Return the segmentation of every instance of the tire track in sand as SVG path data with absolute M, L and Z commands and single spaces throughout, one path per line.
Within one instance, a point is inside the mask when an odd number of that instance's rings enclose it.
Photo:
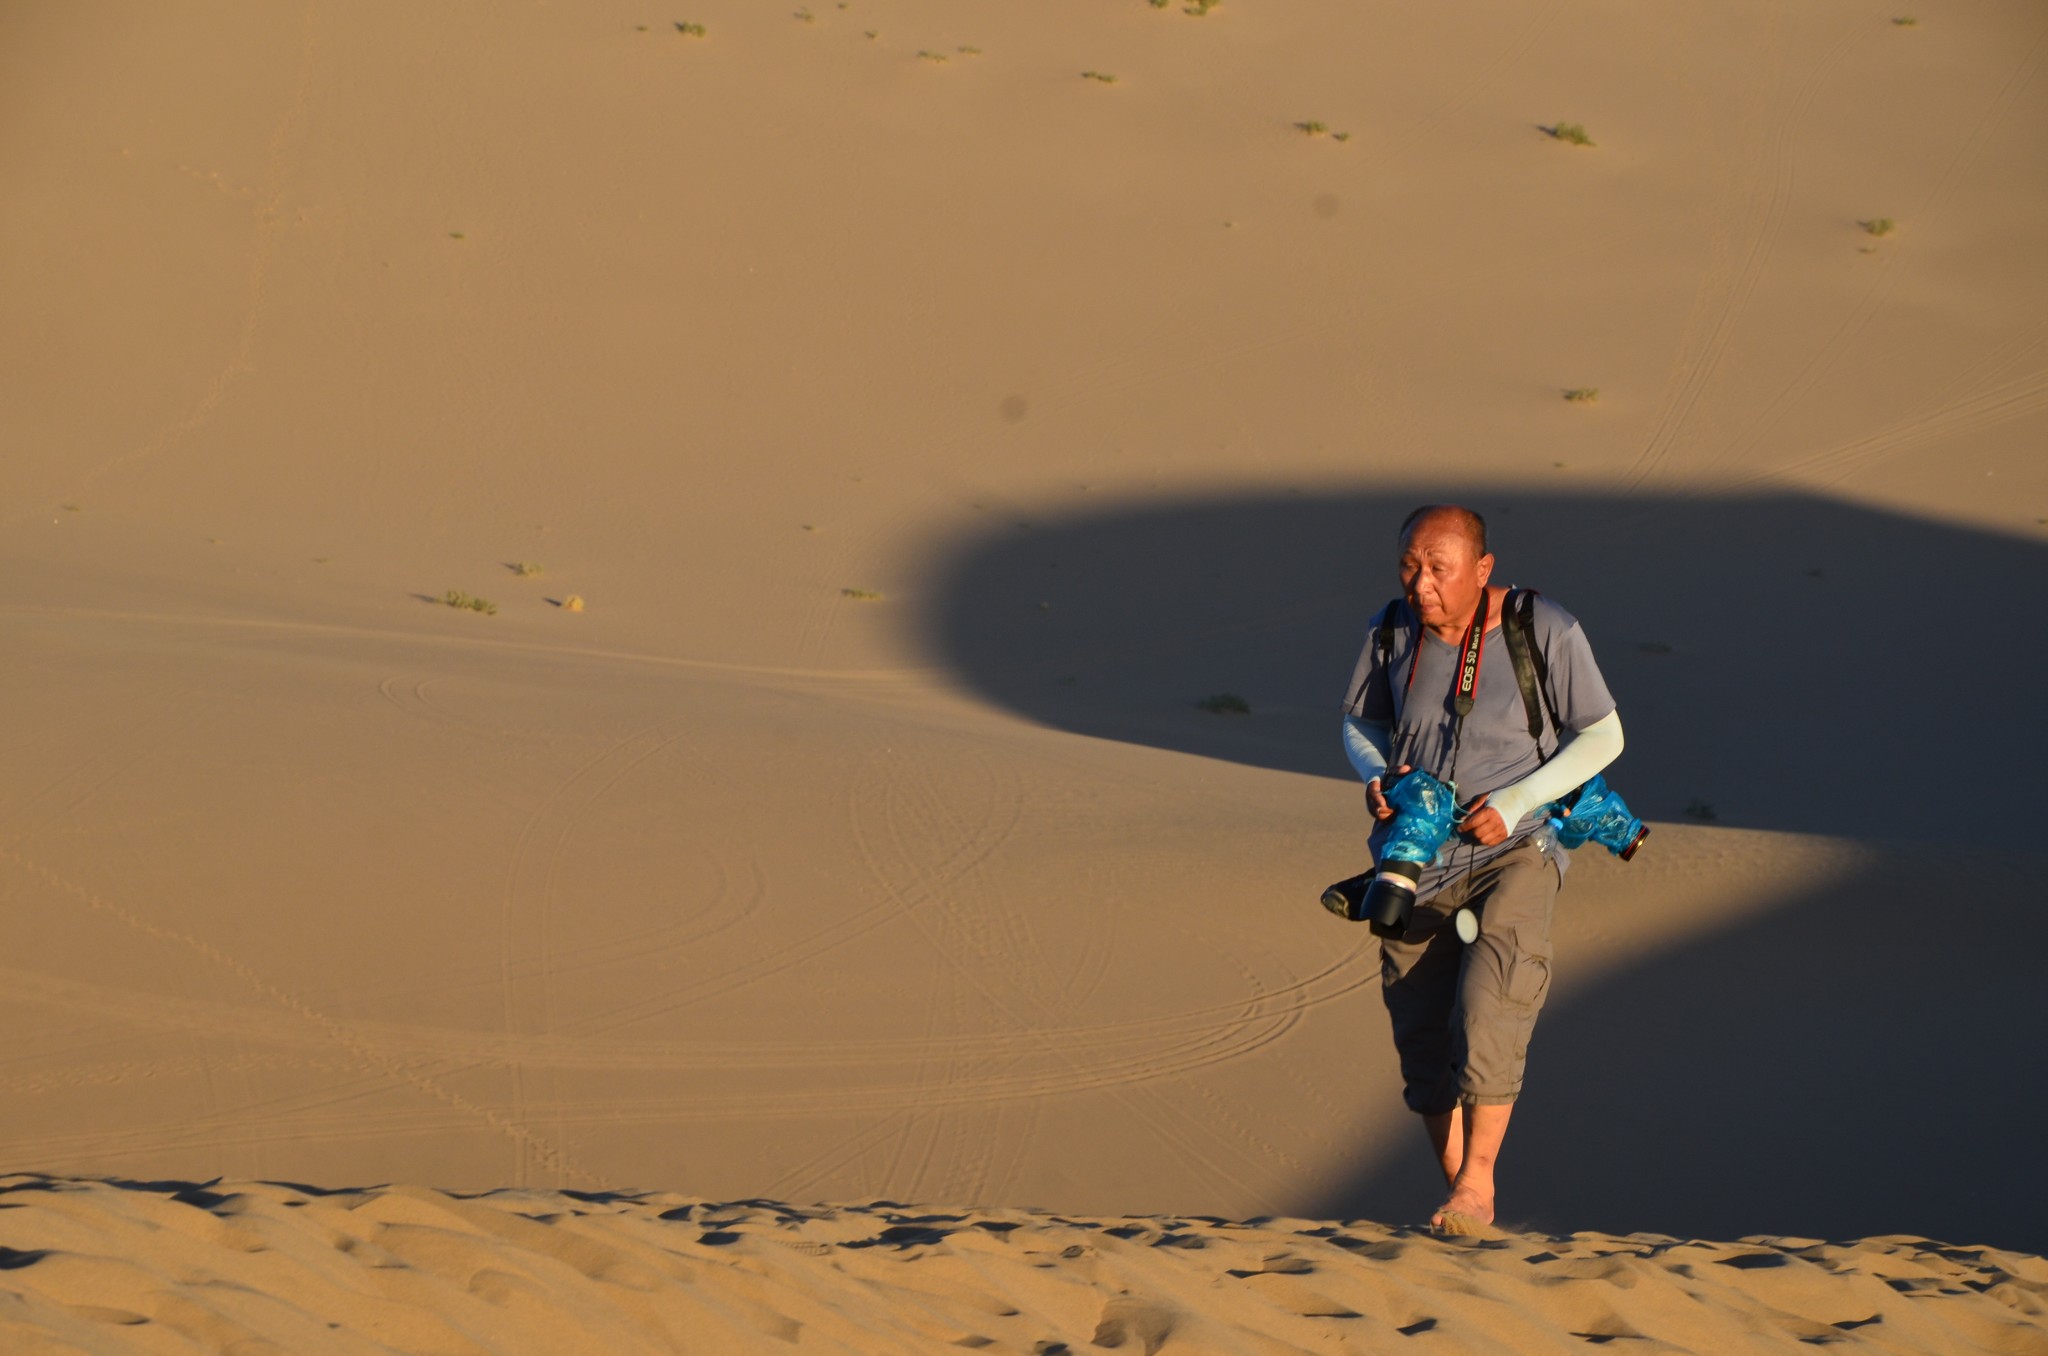
M 546 795 L 523 825 L 511 851 L 500 914 L 499 943 L 502 1018 L 507 1035 L 550 1035 L 555 1031 L 553 952 L 553 900 L 560 854 L 582 815 L 638 766 L 683 738 L 681 733 L 668 734 L 665 720 L 646 727 L 585 762 Z M 537 940 L 538 961 L 530 971 L 537 997 L 522 1003 L 514 955 L 522 939 Z M 527 1063 L 521 1059 L 511 1066 L 513 1119 L 527 1123 Z M 532 870 L 531 853 L 536 839 L 544 833 L 548 840 L 535 883 L 522 882 Z M 527 1187 L 527 1158 L 519 1158 L 515 1186 Z
M 972 755 L 948 764 L 950 770 L 973 769 L 972 785 L 949 784 L 942 794 L 933 781 L 928 760 L 913 755 L 900 759 L 887 747 L 865 762 L 846 799 L 848 823 L 867 874 L 879 884 L 887 869 L 863 827 L 863 807 L 879 804 L 891 852 L 900 860 L 930 862 L 929 881 L 946 892 L 966 886 L 1014 833 L 1021 816 L 1021 797 L 1015 776 L 999 777 L 989 759 Z M 928 1043 L 919 1054 L 907 1105 L 922 1112 L 906 1120 L 898 1151 L 901 1156 L 913 1135 L 922 1139 L 910 1179 L 886 1178 L 914 1188 L 933 1173 L 946 1139 L 958 1146 L 978 1138 L 964 1123 L 1000 1117 L 986 1105 L 957 1108 L 944 1115 L 934 1104 L 931 1089 L 960 1083 L 971 1077 L 973 1058 L 947 1055 Z M 943 994 L 954 1033 L 970 1029 L 969 985 L 957 966 L 938 966 L 926 970 L 935 1010 Z M 1001 964 L 1005 946 L 984 917 L 949 914 L 941 924 L 959 932 L 959 943 L 990 964 Z M 956 1148 L 944 1165 L 950 1183 L 938 1193 L 977 1197 L 982 1185 Z M 919 929 L 915 911 L 938 897 L 929 890 L 891 892 L 904 918 Z M 985 1142 L 998 1127 L 983 1123 L 978 1137 Z M 899 765 L 914 770 L 908 778 L 896 771 Z M 952 1182 L 965 1166 L 968 1181 Z M 906 831 L 918 841 L 906 849 Z M 937 1029 L 927 1022 L 927 1038 Z
M 328 1043 L 344 1049 L 358 1065 L 442 1104 L 468 1123 L 481 1122 L 518 1145 L 521 1151 L 549 1170 L 598 1185 L 607 1184 L 572 1159 L 560 1147 L 508 1117 L 448 1087 L 414 1067 L 399 1062 L 358 1035 L 350 1025 L 318 1009 L 202 937 L 159 924 L 102 895 L 82 887 L 6 845 L 0 843 L 0 859 L 62 898 L 114 919 L 142 936 L 194 955 L 229 974 L 257 996 L 315 1028 Z
M 317 5 L 310 0 L 301 7 L 299 62 L 288 105 L 280 114 L 267 141 L 263 192 L 256 216 L 256 235 L 247 270 L 247 299 L 234 344 L 226 360 L 203 387 L 193 407 L 180 418 L 163 427 L 138 446 L 98 467 L 78 482 L 69 497 L 80 500 L 109 475 L 157 456 L 203 429 L 240 379 L 252 371 L 256 340 L 270 305 L 270 277 L 275 257 L 285 191 L 291 169 L 291 145 L 295 128 L 304 121 L 310 106 L 315 48 Z M 21 521 L 26 510 L 10 521 Z
M 1724 466 L 1753 448 L 1789 409 L 1794 408 L 1833 367 L 1878 314 L 1900 278 L 1901 260 L 1888 254 L 1873 261 L 1875 274 L 1857 305 L 1783 388 L 1769 401 L 1755 419 L 1713 458 L 1713 466 Z M 2043 27 L 1981 112 L 1971 130 L 1959 143 L 1914 211 L 1914 219 L 1926 226 L 1938 220 L 1941 208 L 1973 162 L 1983 153 L 1995 132 L 2048 57 L 2048 26 Z M 1796 471 L 1816 460 L 1809 457 L 1768 469 L 1753 480 Z M 1889 430 L 1834 450 L 1841 451 L 1889 436 Z M 1852 464 L 1865 464 L 1866 459 L 1850 458 Z M 1849 45 L 1846 39 L 1835 55 Z
M 666 1042 L 612 1041 L 559 1034 L 544 1037 L 359 1019 L 348 1023 L 355 1036 L 395 1060 L 445 1061 L 502 1068 L 522 1059 L 565 1070 L 681 1073 L 849 1070 L 914 1062 L 928 1050 L 959 1060 L 994 1060 L 1016 1052 L 1016 1038 L 1005 1031 L 804 1042 Z M 321 1047 L 324 1037 L 280 1027 L 246 1006 L 159 994 L 143 994 L 1 966 L 0 974 L 14 998 L 84 1015 L 116 1018 L 144 1028 L 188 1030 L 286 1047 Z M 1242 998 L 1119 1021 L 1047 1028 L 1071 1050 L 1123 1064 L 1148 1058 L 1164 1044 L 1168 1051 L 1206 1046 L 1240 1026 L 1247 1015 Z M 1362 942 L 1303 979 L 1264 990 L 1256 1016 L 1298 1019 L 1375 981 L 1353 977 L 1369 945 Z
M 1012 996 L 996 988 L 986 971 L 990 961 L 1003 959 L 1000 949 L 973 943 L 974 919 L 964 916 L 953 889 L 946 850 L 933 851 L 915 834 L 907 851 L 898 801 L 886 794 L 858 798 L 853 823 L 864 864 L 876 885 L 900 901 L 903 915 L 942 962 L 980 995 L 987 1009 L 1009 1026 L 1014 1057 L 1037 1056 L 1052 1066 L 1049 1073 L 1030 1076 L 1026 1081 L 1054 1094 L 1090 1090 L 1105 1092 L 1190 1170 L 1249 1192 L 1252 1188 L 1236 1171 L 1207 1151 L 1183 1128 L 1187 1121 L 1153 1087 L 1163 1079 L 1237 1059 L 1284 1036 L 1298 1020 L 1295 1013 L 1263 1014 L 1263 993 L 1236 1007 L 1236 1020 L 1220 1026 L 1213 1040 L 1181 1044 L 1168 1052 L 1146 1049 L 1120 1070 L 1090 1065 L 1056 1027 L 1059 1013 L 1029 991 Z M 963 1077 L 939 1089 L 918 1088 L 915 1104 L 930 1105 L 935 1097 L 950 1100 L 961 1083 L 978 1084 L 980 1098 L 996 1096 L 990 1080 Z M 858 806 L 880 800 L 883 815 L 880 835 L 862 825 Z M 877 838 L 886 838 L 898 857 L 893 870 L 877 847 Z M 1260 1141 L 1240 1124 L 1230 1125 L 1234 1135 L 1258 1149 Z M 907 764 L 912 778 L 929 777 L 921 760 Z M 938 868 L 923 865 L 937 857 Z
M 1779 38 L 1776 12 L 1761 40 L 1767 56 L 1764 79 L 1765 92 L 1732 155 L 1743 172 L 1729 198 L 1736 203 L 1735 224 L 1710 236 L 1710 266 L 1703 277 L 1680 338 L 1678 361 L 1652 416 L 1651 433 L 1624 478 L 1625 493 L 1633 494 L 1664 469 L 1720 370 L 1764 272 L 1782 223 L 1795 178 L 1789 147 L 1826 78 L 1863 34 L 1855 30 L 1844 35 L 1806 74 L 1782 115 L 1773 110 L 1774 95 L 1784 79 L 1785 53 Z

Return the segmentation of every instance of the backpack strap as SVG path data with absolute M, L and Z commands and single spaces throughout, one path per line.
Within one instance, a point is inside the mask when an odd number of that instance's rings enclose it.
M 1532 589 L 1513 590 L 1504 605 L 1503 631 L 1523 700 L 1530 735 L 1540 746 L 1546 713 L 1553 731 L 1563 731 L 1550 690 L 1547 661 L 1536 638 L 1533 617 L 1537 591 Z
M 1388 603 L 1382 611 L 1377 633 L 1376 645 L 1380 665 L 1384 669 L 1391 665 L 1400 608 L 1405 600 L 1401 598 L 1396 598 Z
M 1386 677 L 1391 705 L 1393 693 L 1391 666 L 1396 636 L 1401 624 L 1398 612 L 1405 599 L 1397 598 L 1388 603 L 1381 611 L 1380 620 L 1374 631 L 1373 644 L 1380 672 Z M 1352 696 L 1351 706 L 1361 705 L 1372 678 L 1369 672 L 1360 687 Z
M 1533 621 L 1537 591 L 1533 589 L 1512 589 L 1503 606 L 1503 633 L 1524 705 L 1530 737 L 1541 745 L 1546 715 L 1551 729 L 1561 734 L 1563 728 L 1551 694 L 1547 660 L 1537 640 Z M 1392 687 L 1391 666 L 1404 598 L 1397 598 L 1386 604 L 1375 632 L 1375 646 L 1380 668 Z

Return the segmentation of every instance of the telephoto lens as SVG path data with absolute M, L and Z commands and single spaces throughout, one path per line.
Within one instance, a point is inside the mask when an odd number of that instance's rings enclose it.
M 1423 868 L 1419 864 L 1403 861 L 1389 861 L 1382 864 L 1365 889 L 1362 905 L 1371 933 L 1382 938 L 1400 938 L 1406 933 L 1416 899 L 1417 885 Z
M 1331 885 L 1320 898 L 1328 911 L 1350 921 L 1367 921 L 1376 935 L 1395 938 L 1404 935 L 1415 901 L 1419 879 L 1425 867 L 1433 862 L 1452 831 L 1456 812 L 1455 788 L 1418 769 L 1394 777 L 1386 786 L 1386 800 L 1395 812 L 1387 827 L 1377 868 Z
M 1405 934 L 1416 897 L 1416 884 L 1422 868 L 1408 862 L 1390 862 L 1380 871 L 1369 871 L 1332 884 L 1321 896 L 1322 905 L 1334 915 L 1351 922 L 1366 921 L 1376 936 L 1399 937 Z

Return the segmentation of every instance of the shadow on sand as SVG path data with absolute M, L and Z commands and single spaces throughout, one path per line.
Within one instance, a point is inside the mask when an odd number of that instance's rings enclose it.
M 2044 544 L 1805 496 L 1657 499 L 1497 490 L 1463 496 L 1489 518 L 1501 581 L 1538 586 L 1580 616 L 1622 709 L 1630 743 L 1613 779 L 1641 815 L 1859 839 L 1876 850 L 1862 873 L 1638 963 L 1550 1004 L 1509 1148 L 1510 1216 L 1545 1231 L 1643 1229 L 1713 1238 L 1769 1231 L 1840 1236 L 1898 1232 L 2048 1251 L 2048 1223 L 2031 1199 L 2033 1134 L 2048 1106 L 2039 1074 L 2048 992 L 2035 973 L 2048 945 L 2041 858 L 2013 855 L 2038 843 L 2048 726 L 2034 697 L 2048 654 Z M 1348 782 L 1336 713 L 1370 613 L 1395 593 L 1392 538 L 1420 493 L 1375 495 L 1231 497 L 1118 507 L 961 542 L 942 563 L 927 641 L 977 691 L 1048 727 Z M 1321 1215 L 1411 1219 L 1436 1202 L 1422 1154 L 1402 1150 L 1323 1200 L 1289 1204 Z M 1957 808 L 1971 826 L 1969 842 L 1944 840 L 1935 813 Z M 1249 715 L 1208 714 L 1196 703 L 1222 692 L 1244 697 Z M 1304 869 L 1304 922 L 1320 877 Z

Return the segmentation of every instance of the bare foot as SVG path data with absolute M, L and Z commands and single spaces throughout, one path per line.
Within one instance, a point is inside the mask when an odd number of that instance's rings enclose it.
M 1494 1203 L 1492 1194 L 1471 1184 L 1460 1183 L 1454 1187 L 1449 1197 L 1432 1217 L 1431 1226 L 1438 1232 L 1452 1235 L 1490 1233 L 1494 1217 Z
M 1494 1226 L 1467 1215 L 1455 1211 L 1445 1210 L 1439 1213 L 1432 1225 L 1433 1231 L 1440 1237 L 1461 1237 L 1495 1239 L 1504 1237 L 1503 1232 Z

